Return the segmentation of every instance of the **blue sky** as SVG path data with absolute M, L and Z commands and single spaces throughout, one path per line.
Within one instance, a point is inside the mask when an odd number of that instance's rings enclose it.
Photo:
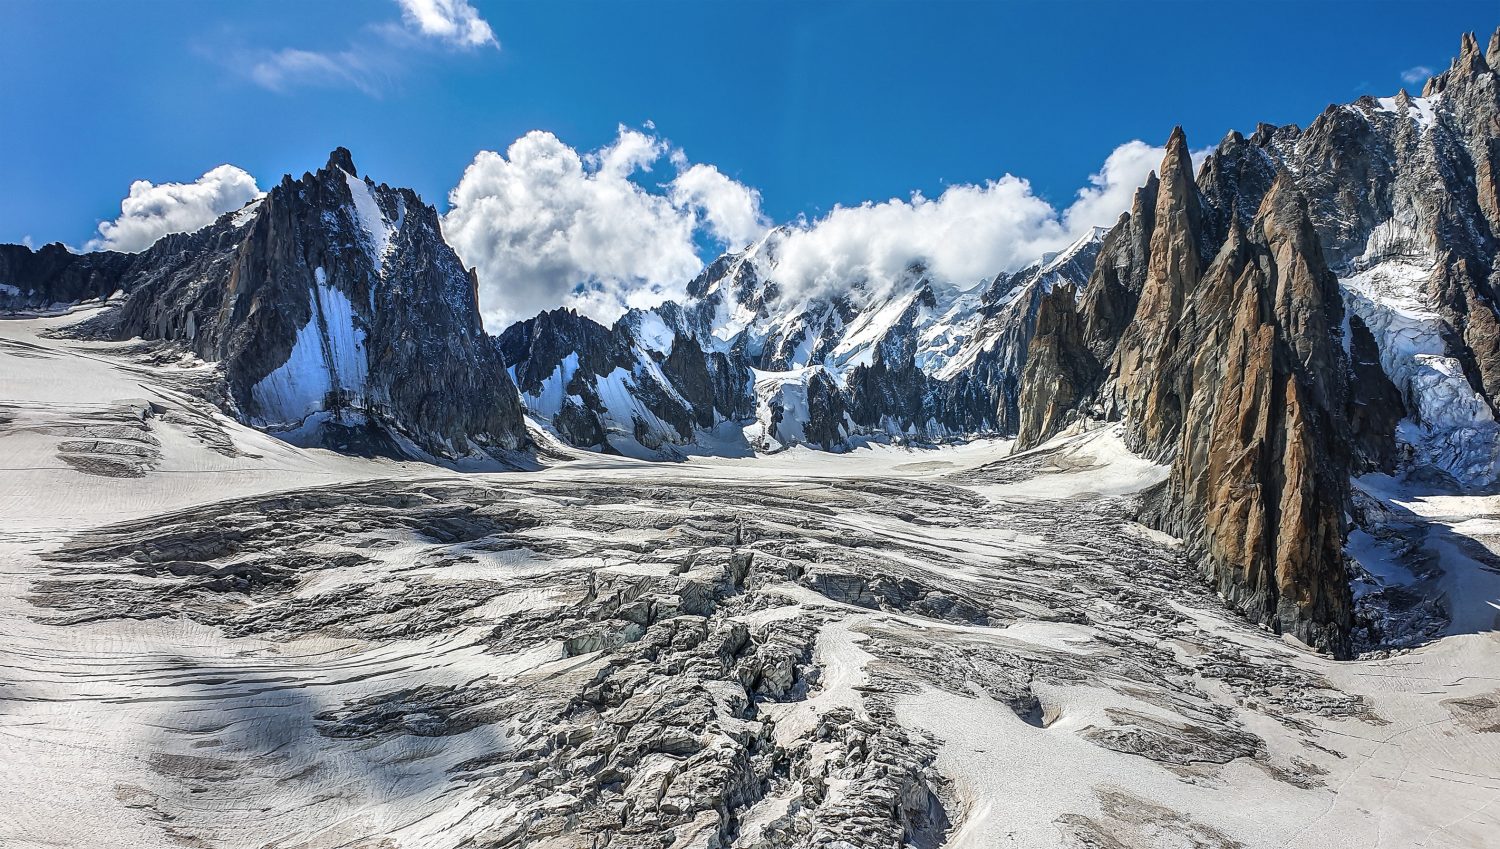
M 415 189 L 440 208 L 479 149 L 502 151 L 529 130 L 543 129 L 582 153 L 616 142 L 620 124 L 640 130 L 757 192 L 765 220 L 815 219 L 838 204 L 942 192 L 945 186 L 1019 174 L 1041 198 L 1062 207 L 1120 144 L 1136 138 L 1159 146 L 1174 124 L 1183 124 L 1194 148 L 1210 145 L 1232 127 L 1248 131 L 1259 121 L 1308 123 L 1327 103 L 1395 92 L 1409 68 L 1444 68 L 1465 29 L 1487 34 L 1500 22 L 1500 8 L 1490 2 L 1108 3 L 687 3 L 470 0 L 496 40 L 428 33 L 394 2 L 110 2 L 7 0 L 0 5 L 0 110 L 0 241 L 86 243 L 101 220 L 113 219 L 132 180 L 188 181 L 224 162 L 244 168 L 266 189 L 285 173 L 315 169 L 335 144 L 349 146 L 362 173 Z M 665 158 L 635 182 L 671 179 Z M 269 74 L 290 49 L 307 60 Z

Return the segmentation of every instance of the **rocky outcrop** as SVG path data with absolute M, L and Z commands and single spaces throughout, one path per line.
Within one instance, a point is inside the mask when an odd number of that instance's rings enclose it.
M 123 292 L 122 302 L 86 324 L 82 332 L 118 339 L 137 337 L 180 345 L 216 366 L 224 384 L 224 404 L 239 418 L 296 442 L 360 451 L 450 459 L 493 457 L 523 447 L 527 440 L 516 394 L 478 317 L 476 283 L 441 236 L 437 213 L 411 192 L 360 179 L 346 150 L 338 149 L 318 173 L 285 178 L 264 197 L 194 233 L 169 235 L 141 254 L 100 253 L 75 255 L 53 245 L 36 252 L 13 245 L 0 252 L 3 274 L 37 306 Z
M 750 372 L 741 361 L 718 351 L 706 351 L 690 338 L 680 335 L 646 340 L 639 327 L 624 319 L 609 328 L 566 309 L 557 309 L 511 326 L 498 337 L 496 345 L 531 413 L 550 423 L 561 438 L 576 446 L 613 453 L 673 453 L 673 446 L 692 442 L 700 430 L 750 415 Z
M 1187 369 L 1164 367 L 1172 360 L 1178 360 L 1193 348 L 1196 312 L 1189 309 L 1202 276 L 1207 242 L 1203 228 L 1201 206 L 1184 135 L 1179 127 L 1169 139 L 1156 198 L 1154 226 L 1147 250 L 1144 279 L 1133 318 L 1125 325 L 1114 352 L 1112 370 L 1114 405 L 1135 424 L 1127 444 L 1154 458 L 1172 450 L 1178 441 L 1193 388 Z
M 1101 365 L 1083 342 L 1082 322 L 1072 289 L 1061 289 L 1041 302 L 1034 338 L 1031 343 L 1022 384 L 1025 394 L 1018 425 L 1017 446 L 1033 447 L 1060 430 L 1074 417 L 1101 373 Z
M 1070 427 L 1121 419 L 1132 449 L 1171 463 L 1172 474 L 1143 518 L 1181 537 L 1220 593 L 1251 618 L 1338 654 L 1348 652 L 1352 613 L 1342 550 L 1351 474 L 1416 470 L 1460 486 L 1488 486 L 1500 480 L 1500 432 L 1493 418 L 1500 366 L 1496 342 L 1496 155 L 1500 148 L 1500 81 L 1492 55 L 1500 51 L 1499 32 L 1485 52 L 1467 35 L 1451 68 L 1429 81 L 1420 100 L 1405 94 L 1329 107 L 1308 128 L 1260 126 L 1249 138 L 1230 132 L 1193 177 L 1181 132 L 1174 132 L 1160 175 L 1137 193 L 1133 208 L 1106 238 L 1093 275 L 1077 302 L 1057 291 L 1043 304 L 1023 383 L 1018 448 L 1029 448 Z
M 1121 261 L 1102 264 L 1089 286 L 1093 295 L 1073 309 L 1071 292 L 1055 292 L 1046 305 L 1032 350 L 1022 404 L 1029 414 L 1018 447 L 1030 448 L 1078 418 L 1122 418 L 1133 450 L 1171 463 L 1171 475 L 1145 516 L 1150 523 L 1181 538 L 1223 596 L 1252 618 L 1335 653 L 1346 653 L 1351 604 L 1342 559 L 1342 518 L 1347 495 L 1347 402 L 1349 366 L 1339 341 L 1343 312 L 1336 280 L 1328 270 L 1301 196 L 1285 180 L 1275 183 L 1248 224 L 1236 197 L 1227 212 L 1206 203 L 1189 168 L 1186 140 L 1179 129 L 1170 138 L 1160 182 L 1139 192 L 1133 214 L 1121 222 L 1105 249 Z M 1228 227 L 1221 244 L 1213 238 L 1215 216 Z M 1152 200 L 1150 238 L 1145 242 L 1144 209 Z M 1117 326 L 1120 338 L 1111 350 L 1108 332 Z
M 108 298 L 117 291 L 120 284 L 137 262 L 136 256 L 115 252 L 101 252 L 83 255 L 75 254 L 58 242 L 34 250 L 27 245 L 0 244 L 0 311 L 46 310 L 52 307 Z
M 1342 312 L 1336 282 L 1324 265 L 1300 196 L 1280 181 L 1267 198 L 1248 235 L 1236 216 L 1226 241 L 1196 294 L 1191 359 L 1179 373 L 1192 386 L 1164 500 L 1151 517 L 1155 524 L 1184 538 L 1222 596 L 1258 622 L 1295 634 L 1302 642 L 1345 655 L 1352 608 L 1342 557 L 1343 516 L 1348 498 L 1347 424 L 1343 419 L 1349 372 L 1337 339 Z

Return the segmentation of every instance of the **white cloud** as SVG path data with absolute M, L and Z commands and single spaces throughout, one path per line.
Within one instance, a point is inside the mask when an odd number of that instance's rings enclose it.
M 1133 140 L 1117 147 L 1107 158 L 1101 170 L 1089 176 L 1089 186 L 1079 190 L 1073 204 L 1064 212 L 1063 219 L 1070 233 L 1080 234 L 1090 226 L 1112 226 L 1121 213 L 1128 211 L 1136 189 L 1143 185 L 1150 174 L 1159 168 L 1165 155 L 1165 148 L 1149 145 L 1139 140 Z M 1212 146 L 1190 152 L 1190 158 L 1195 172 L 1213 151 Z
M 1408 84 L 1413 84 L 1422 83 L 1434 73 L 1432 68 L 1425 66 L 1418 65 L 1407 69 L 1401 72 L 1400 76 L 1403 81 Z
M 761 214 L 761 193 L 730 178 L 708 163 L 684 167 L 670 185 L 670 197 L 679 208 L 698 210 L 709 232 L 721 243 L 734 248 L 745 246 L 763 234 L 769 224 Z M 677 158 L 679 169 L 686 165 L 686 158 Z
M 1165 154 L 1165 150 L 1135 139 L 1117 147 L 1106 159 L 1102 169 L 1089 177 L 1089 186 L 1080 190 L 1075 200 L 1063 216 L 1071 231 L 1079 232 L 1088 227 L 1112 225 L 1120 213 L 1128 209 L 1136 188 L 1144 184 L 1148 175 L 1159 167 Z
M 421 34 L 459 47 L 474 48 L 491 45 L 498 48 L 499 44 L 491 27 L 467 0 L 396 0 L 402 8 L 404 20 Z
M 225 164 L 212 169 L 192 183 L 166 183 L 157 185 L 145 180 L 134 181 L 121 205 L 121 215 L 115 220 L 101 223 L 98 228 L 99 236 L 84 245 L 87 250 L 143 251 L 167 234 L 194 231 L 208 225 L 225 212 L 236 210 L 262 194 L 251 175 L 239 168 Z
M 444 219 L 444 235 L 467 264 L 478 268 L 485 319 L 492 331 L 558 305 L 570 306 L 607 324 L 628 307 L 646 307 L 683 294 L 686 283 L 702 268 L 696 236 L 705 233 L 725 245 L 737 247 L 761 234 L 765 225 L 759 207 L 759 195 L 710 166 L 690 165 L 683 154 L 656 136 L 621 126 L 614 141 L 597 151 L 580 153 L 547 132 L 535 131 L 514 142 L 503 155 L 488 150 L 477 155 L 449 197 L 450 209 Z M 638 180 L 666 156 L 678 170 L 676 178 L 664 186 L 650 187 Z
M 583 155 L 583 161 L 590 170 L 598 172 L 602 178 L 608 180 L 625 179 L 638 170 L 647 172 L 651 171 L 651 167 L 667 150 L 667 145 L 657 138 L 620 124 L 617 130 L 617 137 L 614 143 L 596 151 Z
M 897 280 L 914 263 L 924 264 L 932 282 L 966 287 L 1001 272 L 1018 270 L 1046 253 L 1062 249 L 1095 226 L 1113 226 L 1121 213 L 1128 210 L 1135 191 L 1161 163 L 1166 149 L 1133 140 L 1117 147 L 1066 209 L 1059 210 L 1034 193 L 1028 181 L 1011 175 L 980 185 L 951 185 L 935 200 L 916 194 L 909 200 L 895 199 L 853 207 L 838 207 L 823 218 L 792 230 L 778 250 L 780 283 L 787 295 L 818 294 L 863 281 L 877 290 Z M 1210 148 L 1191 154 L 1196 166 L 1209 154 Z
M 838 207 L 821 219 L 790 231 L 778 250 L 778 282 L 788 295 L 819 294 L 863 282 L 878 289 L 891 283 L 914 263 L 923 263 L 934 280 L 968 284 L 1005 269 L 1019 267 L 1044 252 L 1066 245 L 1070 237 L 1053 206 L 1034 194 L 1028 181 L 1008 175 L 981 185 L 954 185 L 933 200 L 916 193 L 908 200 L 894 199 L 852 207 Z
M 449 196 L 450 210 L 444 218 L 444 235 L 467 264 L 477 268 L 481 287 L 481 303 L 487 325 L 496 333 L 511 322 L 560 305 L 570 306 L 607 323 L 631 306 L 649 306 L 683 294 L 685 285 L 701 267 L 694 240 L 697 219 L 693 212 L 631 179 L 654 165 L 668 151 L 665 143 L 654 137 L 622 126 L 615 141 L 598 151 L 581 154 L 549 133 L 535 130 L 513 143 L 503 155 L 489 150 L 478 154 Z

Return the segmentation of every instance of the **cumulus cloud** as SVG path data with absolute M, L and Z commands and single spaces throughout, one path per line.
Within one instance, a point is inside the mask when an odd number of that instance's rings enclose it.
M 568 306 L 608 323 L 629 307 L 646 307 L 683 294 L 685 285 L 702 267 L 695 236 L 703 232 L 725 241 L 754 237 L 750 222 L 761 221 L 757 194 L 712 169 L 699 171 L 658 137 L 622 126 L 613 142 L 596 151 L 581 153 L 547 132 L 534 131 L 512 143 L 505 153 L 479 152 L 449 196 L 450 209 L 443 221 L 444 235 L 467 264 L 478 268 L 485 321 L 493 332 L 545 309 Z M 643 177 L 668 154 L 680 173 L 666 185 L 648 186 Z
M 1165 154 L 1164 148 L 1153 146 L 1139 140 L 1134 140 L 1118 146 L 1107 158 L 1100 170 L 1089 177 L 1089 185 L 1079 191 L 1075 200 L 1065 213 L 1064 218 L 1070 232 L 1080 232 L 1089 227 L 1110 225 L 1124 211 L 1128 209 L 1136 189 L 1144 184 L 1149 174 L 1159 167 Z
M 121 214 L 116 220 L 101 223 L 98 228 L 99 235 L 84 245 L 87 250 L 143 251 L 167 234 L 194 231 L 210 224 L 220 215 L 238 209 L 262 194 L 251 175 L 238 167 L 226 164 L 212 169 L 192 183 L 166 183 L 157 185 L 145 180 L 136 181 L 130 186 L 129 195 L 121 202 Z
M 711 164 L 693 164 L 680 172 L 670 185 L 671 198 L 676 205 L 682 208 L 696 210 L 701 216 L 710 234 L 721 243 L 733 247 L 741 247 L 758 238 L 766 229 L 768 225 L 761 212 L 761 197 L 759 192 L 740 183 L 725 175 Z
M 1044 252 L 1066 245 L 1071 238 L 1054 208 L 1034 193 L 1028 181 L 1008 175 L 981 185 L 954 185 L 933 200 L 916 193 L 909 200 L 895 199 L 852 207 L 837 207 L 820 220 L 791 230 L 779 248 L 779 282 L 788 294 L 817 294 L 862 282 L 878 287 L 891 283 L 915 263 L 922 263 L 934 280 L 968 284 L 1005 269 L 1019 267 Z
M 1132 140 L 1117 147 L 1107 158 L 1100 170 L 1089 177 L 1089 186 L 1079 190 L 1074 201 L 1064 213 L 1063 218 L 1069 233 L 1081 234 L 1091 227 L 1113 225 L 1120 214 L 1128 210 L 1136 190 L 1146 182 L 1148 175 L 1158 169 L 1165 155 L 1165 148 L 1150 145 L 1138 140 Z M 1189 152 L 1195 172 L 1213 151 L 1212 146 Z
M 1407 69 L 1401 72 L 1400 76 L 1403 81 L 1408 84 L 1424 83 L 1434 72 L 1432 68 L 1426 66 L 1418 65 Z
M 405 22 L 421 34 L 455 46 L 473 48 L 489 45 L 500 46 L 491 27 L 467 0 L 399 0 Z

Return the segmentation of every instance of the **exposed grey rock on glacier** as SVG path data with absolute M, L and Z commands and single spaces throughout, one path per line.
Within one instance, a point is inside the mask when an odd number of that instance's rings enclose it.
M 926 731 L 902 719 L 911 698 L 1000 703 L 1034 734 L 1062 734 L 1052 694 L 1071 687 L 1125 693 L 1132 708 L 1102 711 L 1077 732 L 1080 744 L 1166 770 L 1185 783 L 1217 783 L 1225 770 L 1255 763 L 1276 781 L 1316 781 L 1279 758 L 1236 712 L 1208 694 L 1232 693 L 1243 709 L 1301 735 L 1311 717 L 1367 718 L 1361 702 L 1272 655 L 1247 653 L 1238 633 L 1197 629 L 1191 615 L 1215 607 L 1178 553 L 1123 529 L 1133 507 L 1126 499 L 1017 500 L 1002 507 L 969 489 L 1059 474 L 1068 458 L 1057 450 L 952 476 L 893 480 L 824 478 L 809 510 L 808 485 L 625 472 L 570 479 L 526 477 L 367 482 L 250 497 L 78 533 L 47 556 L 54 573 L 31 587 L 47 628 L 87 628 L 122 619 L 179 618 L 216 627 L 241 644 L 363 645 L 373 654 L 354 663 L 340 650 L 323 693 L 354 685 L 357 697 L 287 699 L 303 687 L 275 675 L 176 667 L 156 688 L 190 687 L 195 709 L 157 719 L 173 730 L 154 745 L 160 779 L 147 794 L 178 837 L 216 843 L 212 806 L 261 799 L 269 786 L 300 792 L 319 785 L 321 758 L 396 761 L 431 785 L 381 785 L 397 807 L 424 794 L 472 813 L 442 831 L 448 844 L 499 847 L 694 846 L 794 847 L 939 846 L 980 812 L 957 795 L 938 752 L 969 750 L 961 729 Z M 309 738 L 256 737 L 247 726 L 204 721 L 203 704 L 244 691 Z M 958 549 L 936 516 L 1001 543 L 971 552 Z M 1061 645 L 1006 626 L 1053 623 L 1074 636 Z M 469 753 L 442 769 L 433 764 L 449 747 Z

